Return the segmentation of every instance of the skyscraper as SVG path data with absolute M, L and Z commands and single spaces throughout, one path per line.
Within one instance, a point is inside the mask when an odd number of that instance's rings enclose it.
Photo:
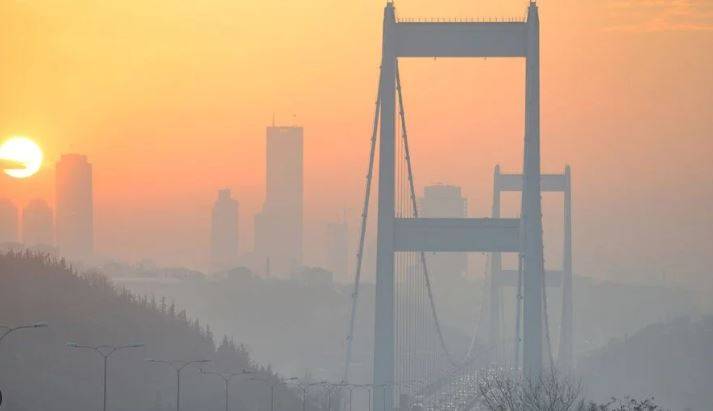
M 348 228 L 346 222 L 337 222 L 335 223 L 328 223 L 326 229 L 326 268 L 334 274 L 334 278 L 346 282 L 350 281 L 348 262 L 349 251 L 348 246 Z
M 36 246 L 40 245 L 47 246 L 52 246 L 54 243 L 54 231 L 52 210 L 44 200 L 38 199 L 34 199 L 27 204 L 23 211 L 22 220 L 22 239 L 24 244 L 28 246 Z
M 59 251 L 62 255 L 72 258 L 83 258 L 90 257 L 93 251 L 93 199 L 92 166 L 87 160 L 86 156 L 77 154 L 64 154 L 56 165 L 56 238 Z
M 426 218 L 463 218 L 467 217 L 467 210 L 468 206 L 467 199 L 463 197 L 459 186 L 439 184 L 424 187 L 424 196 L 419 199 L 420 205 L 420 216 Z M 465 274 L 468 266 L 467 261 L 467 254 L 463 253 L 435 253 L 435 255 L 429 255 L 428 258 L 430 270 L 437 274 L 446 278 Z
M 236 266 L 238 261 L 238 255 L 239 237 L 238 233 L 239 221 L 239 203 L 231 197 L 231 191 L 228 189 L 222 189 L 218 191 L 218 197 L 213 207 L 212 213 L 211 236 L 211 260 L 214 268 L 222 270 L 232 268 Z
M 266 196 L 262 211 L 255 218 L 255 253 L 260 263 L 270 267 L 271 274 L 283 275 L 295 272 L 302 265 L 303 207 L 303 129 L 299 127 L 274 127 L 267 127 L 266 156 Z
M 7 243 L 15 243 L 18 239 L 18 211 L 14 204 L 9 199 L 0 199 L 0 244 Z
M 424 195 L 420 200 L 421 216 L 427 218 L 463 218 L 467 217 L 467 210 L 468 204 L 466 198 L 462 197 L 461 188 L 458 186 L 443 184 L 437 184 L 424 187 Z

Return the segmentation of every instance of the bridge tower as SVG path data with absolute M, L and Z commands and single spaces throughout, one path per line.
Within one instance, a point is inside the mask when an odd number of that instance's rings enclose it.
M 382 56 L 380 79 L 380 121 L 376 282 L 373 383 L 375 387 L 373 404 L 376 411 L 390 411 L 394 409 L 393 387 L 395 376 L 394 261 L 395 252 L 431 251 L 436 252 L 518 252 L 522 256 L 524 272 L 524 334 L 523 367 L 525 375 L 536 376 L 542 371 L 542 304 L 543 254 L 540 188 L 540 127 L 539 20 L 536 3 L 530 2 L 526 21 L 452 22 L 419 22 L 397 21 L 393 3 L 388 2 L 384 10 Z M 526 106 L 522 204 L 521 219 L 481 218 L 450 219 L 440 218 L 395 218 L 395 149 L 396 137 L 395 120 L 397 59 L 401 57 L 425 58 L 442 57 L 517 57 L 526 59 Z
M 564 234 L 563 265 L 562 300 L 562 310 L 558 358 L 559 365 L 562 369 L 570 371 L 574 368 L 574 327 L 573 284 L 572 247 L 572 213 L 571 174 L 570 167 L 566 165 L 564 177 L 565 179 L 564 202 Z
M 561 287 L 562 297 L 562 314 L 560 328 L 560 341 L 557 358 L 558 364 L 563 370 L 569 370 L 573 365 L 573 307 L 572 284 L 572 249 L 571 174 L 570 167 L 566 166 L 563 174 L 541 174 L 541 192 L 561 192 L 563 196 L 564 231 L 563 236 L 563 264 L 561 270 L 546 270 L 545 275 L 545 286 L 552 287 Z M 490 253 L 490 286 L 488 331 L 489 345 L 494 353 L 495 360 L 499 362 L 503 360 L 502 343 L 501 335 L 502 331 L 502 289 L 507 286 L 518 290 L 521 285 L 520 271 L 516 270 L 503 270 L 501 252 Z M 501 211 L 501 193 L 506 192 L 521 192 L 523 188 L 523 176 L 519 174 L 503 174 L 500 170 L 500 166 L 496 166 L 494 171 L 492 217 L 499 218 Z M 519 341 L 516 341 L 515 363 L 518 363 Z

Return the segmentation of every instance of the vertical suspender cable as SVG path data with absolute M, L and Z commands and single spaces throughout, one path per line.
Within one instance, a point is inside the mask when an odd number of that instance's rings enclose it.
M 399 111 L 400 116 L 405 155 L 407 166 L 409 184 L 414 218 L 418 218 L 418 211 L 415 193 L 414 181 L 409 149 L 401 85 L 398 61 L 396 63 L 396 83 L 398 95 Z M 420 251 L 420 261 L 422 268 L 429 301 L 432 314 L 440 344 L 448 360 L 452 366 L 457 367 L 458 365 L 454 360 L 446 345 L 439 321 L 434 300 L 426 261 L 425 252 Z

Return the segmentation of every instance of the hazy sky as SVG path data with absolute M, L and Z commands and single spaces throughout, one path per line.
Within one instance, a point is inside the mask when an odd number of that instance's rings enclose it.
M 206 261 L 210 207 L 219 187 L 231 187 L 241 204 L 241 238 L 244 251 L 252 249 L 252 219 L 264 196 L 264 134 L 274 112 L 278 123 L 305 126 L 306 229 L 310 240 L 322 238 L 324 221 L 337 219 L 346 207 L 354 221 L 360 205 L 380 53 L 382 1 L 284 0 L 213 0 L 178 2 L 171 0 L 1 0 L 0 9 L 0 138 L 25 134 L 42 144 L 48 161 L 39 176 L 21 181 L 0 177 L 0 193 L 23 205 L 33 196 L 53 200 L 52 165 L 62 152 L 84 152 L 94 164 L 97 250 L 106 255 L 196 265 Z M 666 277 L 689 282 L 702 281 L 712 290 L 713 232 L 713 2 L 702 0 L 606 0 L 602 1 L 541 0 L 543 172 L 561 170 L 566 162 L 573 168 L 575 220 L 575 265 L 579 273 L 606 278 L 637 279 Z M 462 185 L 475 215 L 489 211 L 492 167 L 499 162 L 506 171 L 520 170 L 522 157 L 524 68 L 522 60 L 424 60 L 403 60 L 401 67 L 418 187 L 438 181 Z M 401 0 L 396 5 L 400 17 L 525 16 L 527 1 Z M 546 196 L 546 230 L 556 231 L 560 200 Z M 319 249 L 307 249 L 308 262 L 319 262 Z

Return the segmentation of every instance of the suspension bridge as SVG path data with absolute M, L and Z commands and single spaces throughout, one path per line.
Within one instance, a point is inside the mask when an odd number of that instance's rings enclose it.
M 351 313 L 348 327 L 347 344 L 343 383 L 349 382 L 357 310 L 374 169 L 378 165 L 376 285 L 373 352 L 373 406 L 375 411 L 418 408 L 431 409 L 468 410 L 476 405 L 478 375 L 493 366 L 515 369 L 526 377 L 536 376 L 555 365 L 550 338 L 546 290 L 548 286 L 561 286 L 563 300 L 557 361 L 559 367 L 571 367 L 573 343 L 571 229 L 571 184 L 569 167 L 561 174 L 540 174 L 540 90 L 539 21 L 537 4 L 530 2 L 525 20 L 398 20 L 393 2 L 384 8 L 382 57 L 373 122 Z M 419 216 L 398 58 L 456 57 L 465 58 L 525 58 L 525 124 L 522 174 L 501 174 L 498 166 L 494 173 L 492 215 L 488 218 L 423 218 Z M 448 345 L 433 293 L 432 281 L 439 273 L 430 273 L 427 255 L 432 252 L 488 253 L 489 278 L 487 326 L 475 328 L 467 353 L 458 358 Z M 543 191 L 562 192 L 564 199 L 564 256 L 562 269 L 546 271 L 544 262 L 541 195 Z M 513 338 L 505 338 L 502 290 L 507 288 L 515 289 L 515 328 Z M 522 193 L 519 218 L 501 218 L 500 193 L 509 191 Z M 516 271 L 503 269 L 501 253 L 516 253 L 518 262 Z

